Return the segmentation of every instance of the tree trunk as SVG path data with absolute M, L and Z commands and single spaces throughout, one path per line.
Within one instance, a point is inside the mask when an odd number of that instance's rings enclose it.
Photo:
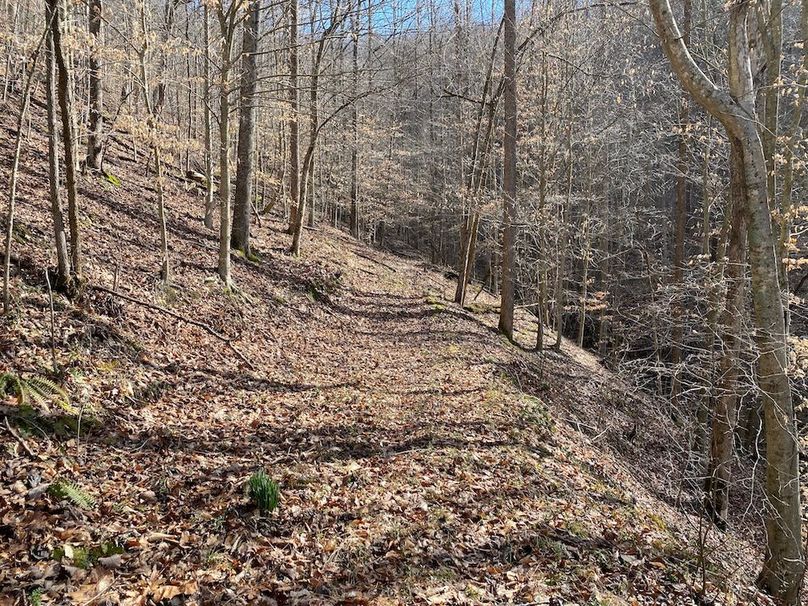
M 103 88 L 101 75 L 100 48 L 102 41 L 102 0 L 89 0 L 89 18 L 88 27 L 89 33 L 93 40 L 93 45 L 88 62 L 89 78 L 89 117 L 86 164 L 89 169 L 101 170 L 101 148 L 103 120 Z
M 82 263 L 81 238 L 79 224 L 79 213 L 77 193 L 77 178 L 75 132 L 75 126 L 73 114 L 72 87 L 68 58 L 62 42 L 62 32 L 64 8 L 59 0 L 47 0 L 49 9 L 56 14 L 52 24 L 53 45 L 57 67 L 57 94 L 61 118 L 61 134 L 65 157 L 65 178 L 68 200 L 68 219 L 70 230 L 71 262 L 72 270 L 80 281 L 82 270 Z
M 254 151 L 257 72 L 256 63 L 260 22 L 260 0 L 251 0 L 248 6 L 249 15 L 245 22 L 242 53 L 242 68 L 240 92 L 240 111 L 237 153 L 237 168 L 232 238 L 231 243 L 232 248 L 243 251 L 245 257 L 250 258 L 250 223 L 253 195 Z
M 294 234 L 297 221 L 297 209 L 300 185 L 299 162 L 299 98 L 298 75 L 298 0 L 289 0 L 289 98 L 290 106 L 289 129 L 289 180 L 290 216 L 288 234 Z
M 584 220 L 584 231 L 583 235 L 584 241 L 584 246 L 582 258 L 582 277 L 579 306 L 579 317 L 577 337 L 577 346 L 582 349 L 584 343 L 586 320 L 586 304 L 588 296 L 588 281 L 591 247 L 589 217 L 590 208 L 587 208 L 587 214 Z
M 504 148 L 503 233 L 503 249 L 499 330 L 513 341 L 515 248 L 516 180 L 517 101 L 516 96 L 515 61 L 516 17 L 515 0 L 505 0 L 504 55 L 504 74 L 505 80 L 504 99 L 505 121 Z
M 352 144 L 351 153 L 351 191 L 350 214 L 350 230 L 353 237 L 359 238 L 360 234 L 359 223 L 359 197 L 358 164 L 359 135 L 358 130 L 358 112 L 357 103 L 354 102 L 351 109 Z M 351 23 L 353 40 L 352 51 L 352 92 L 355 99 L 358 91 L 358 39 L 359 35 L 358 28 L 359 15 L 361 2 L 357 0 L 356 14 L 352 15 Z
M 48 126 L 49 194 L 54 233 L 54 237 L 57 265 L 56 277 L 54 287 L 63 292 L 68 291 L 72 280 L 68 242 L 61 202 L 60 188 L 59 151 L 59 131 L 57 102 L 57 69 L 53 37 L 53 23 L 57 17 L 51 6 L 46 5 L 45 13 L 46 25 L 49 29 L 46 44 L 46 97 Z
M 210 37 L 210 21 L 208 4 L 204 3 L 204 43 L 205 47 L 204 66 L 204 90 L 203 109 L 205 156 L 205 166 L 206 180 L 204 225 L 211 230 L 214 226 L 215 205 L 214 194 L 213 155 L 211 104 L 212 100 L 210 92 L 212 84 L 211 76 Z
M 761 587 L 787 606 L 798 605 L 804 569 L 799 483 L 798 446 L 791 390 L 786 370 L 788 366 L 783 304 L 779 284 L 779 263 L 771 221 L 766 164 L 763 146 L 754 121 L 754 87 L 747 30 L 747 5 L 742 3 L 730 6 L 729 51 L 729 78 L 731 94 L 715 85 L 696 64 L 683 42 L 668 0 L 651 0 L 651 7 L 663 46 L 680 81 L 707 111 L 721 121 L 731 136 L 740 142 L 744 167 L 745 210 L 748 223 L 749 261 L 751 274 L 756 337 L 759 352 L 758 379 L 763 400 L 765 431 L 767 449 L 766 494 L 768 501 L 765 516 L 767 541 L 763 569 L 758 580 Z
M 778 243 L 778 257 L 781 261 L 781 270 L 780 274 L 781 290 L 787 293 L 789 289 L 788 273 L 789 269 L 789 241 L 791 237 L 791 229 L 794 213 L 792 199 L 794 184 L 795 169 L 804 173 L 804 168 L 800 168 L 798 160 L 795 168 L 795 151 L 799 146 L 802 140 L 800 127 L 808 86 L 808 53 L 803 48 L 802 57 L 802 63 L 797 80 L 797 90 L 793 104 L 791 119 L 783 152 L 784 160 L 782 181 L 783 185 L 780 209 L 780 219 Z M 808 39 L 808 0 L 802 0 L 801 6 L 800 27 L 801 37 L 804 45 Z M 785 328 L 787 334 L 790 329 L 790 310 L 786 304 L 785 315 Z
M 220 222 L 218 268 L 218 275 L 227 290 L 231 287 L 230 239 L 231 235 L 230 182 L 230 100 L 229 85 L 232 56 L 232 47 L 238 6 L 231 4 L 226 10 L 220 5 L 218 15 L 220 25 L 221 43 L 220 89 L 219 144 L 220 182 L 219 188 Z
M 727 265 L 725 274 L 727 283 L 726 301 L 721 320 L 722 353 L 719 363 L 719 375 L 716 381 L 717 394 L 713 418 L 710 451 L 710 463 L 705 482 L 706 504 L 707 513 L 719 528 L 725 528 L 727 524 L 729 490 L 734 449 L 734 439 L 739 397 L 737 390 L 739 366 L 741 320 L 743 316 L 744 269 L 746 240 L 743 207 L 745 195 L 743 188 L 743 160 L 739 141 L 733 140 L 731 146 L 731 199 L 732 211 L 728 219 L 731 223 Z
M 681 371 L 684 326 L 683 325 L 683 311 L 681 301 L 685 262 L 685 239 L 687 216 L 687 178 L 688 168 L 687 131 L 689 127 L 689 102 L 686 93 L 682 96 L 679 117 L 679 126 L 680 130 L 678 146 L 676 185 L 676 197 L 674 213 L 674 244 L 673 267 L 673 282 L 677 289 L 672 312 L 671 361 L 673 368 L 671 388 L 671 404 L 677 408 L 681 388 L 679 375 Z M 683 44 L 689 48 L 692 17 L 692 7 L 691 0 L 684 0 L 683 23 Z
M 458 280 L 455 295 L 455 302 L 462 307 L 464 303 L 468 284 L 471 280 L 475 261 L 475 252 L 480 215 L 477 206 L 477 195 L 483 186 L 483 175 L 493 130 L 496 111 L 503 87 L 499 87 L 491 94 L 493 72 L 496 56 L 496 52 L 505 22 L 503 17 L 491 49 L 482 94 L 482 101 L 479 106 L 476 121 L 475 134 L 472 145 L 471 165 L 466 186 L 471 198 L 471 203 L 460 230 L 460 245 L 461 253 L 458 263 Z M 487 123 L 485 133 L 482 132 L 482 126 L 487 111 Z M 487 100 L 490 93 L 491 99 Z
M 148 125 L 153 155 L 155 163 L 158 221 L 160 228 L 161 250 L 161 279 L 166 285 L 170 280 L 170 264 L 168 244 L 167 221 L 164 196 L 163 169 L 161 157 L 159 137 L 159 119 L 160 105 L 153 106 L 150 95 L 150 80 L 147 68 L 147 57 L 149 50 L 149 34 L 146 15 L 146 6 L 144 2 L 141 6 L 141 25 L 143 40 L 142 46 L 139 52 L 141 78 L 144 100 L 148 115 Z M 164 52 L 161 51 L 162 58 L 160 62 L 161 66 L 165 64 Z M 161 103 L 160 99 L 165 97 L 158 96 L 157 100 Z M 158 79 L 163 80 L 162 76 Z

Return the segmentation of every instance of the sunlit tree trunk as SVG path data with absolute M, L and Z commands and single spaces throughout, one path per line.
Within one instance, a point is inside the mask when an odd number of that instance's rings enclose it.
M 230 243 L 234 249 L 241 250 L 246 257 L 250 257 L 250 223 L 253 201 L 254 153 L 257 69 L 256 65 L 260 19 L 260 1 L 251 0 L 248 6 L 249 14 L 245 22 L 243 38 L 239 128 L 237 152 L 237 167 L 232 238 Z
M 505 123 L 504 147 L 503 228 L 501 295 L 501 302 L 499 322 L 499 330 L 509 338 L 513 339 L 515 262 L 516 170 L 517 102 L 516 97 L 515 58 L 516 23 L 515 0 L 505 0 L 504 51 L 505 60 L 504 75 L 505 80 L 504 99 Z
M 288 234 L 294 234 L 297 217 L 297 208 L 299 196 L 300 181 L 299 154 L 299 102 L 298 69 L 298 0 L 289 0 L 289 86 L 288 90 L 290 107 L 289 126 L 289 184 L 290 212 Z
M 204 4 L 204 44 L 205 48 L 204 57 L 204 87 L 203 110 L 205 157 L 205 177 L 206 175 L 204 225 L 210 229 L 214 227 L 215 204 L 214 193 L 212 124 L 211 102 L 212 98 L 210 93 L 212 85 L 211 73 L 210 38 L 210 20 L 208 4 Z
M 65 179 L 68 201 L 68 219 L 70 231 L 71 265 L 75 276 L 80 280 L 82 276 L 82 242 L 79 223 L 79 208 L 78 203 L 75 128 L 73 112 L 73 90 L 70 72 L 70 64 L 63 41 L 64 8 L 59 0 L 47 0 L 49 11 L 57 13 L 51 25 L 54 51 L 57 67 L 57 95 L 61 119 L 61 135 L 65 159 Z
M 736 141 L 731 142 L 731 212 L 728 219 L 731 223 L 725 275 L 727 284 L 725 305 L 720 322 L 721 348 L 717 379 L 715 383 L 717 390 L 713 415 L 710 451 L 710 462 L 705 481 L 706 502 L 708 514 L 719 527 L 726 528 L 729 500 L 729 491 L 734 450 L 734 440 L 739 398 L 738 389 L 741 320 L 743 316 L 744 269 L 746 240 L 744 219 L 743 162 L 740 144 Z
M 139 53 L 141 77 L 144 100 L 148 115 L 148 125 L 153 157 L 155 162 L 158 221 L 160 228 L 161 250 L 161 277 L 164 283 L 168 283 L 170 279 L 170 261 L 169 257 L 167 223 L 164 194 L 163 167 L 159 137 L 159 114 L 164 96 L 157 96 L 157 101 L 161 105 L 153 105 L 150 93 L 150 76 L 147 67 L 147 56 L 149 52 L 149 45 L 150 33 L 147 26 L 146 5 L 144 0 L 141 4 L 141 24 L 143 40 Z M 165 64 L 163 59 L 161 65 Z
M 102 160 L 101 155 L 102 151 L 101 146 L 103 122 L 103 91 L 100 56 L 102 41 L 102 0 L 89 0 L 89 19 L 88 28 L 93 45 L 88 62 L 89 78 L 89 116 L 86 163 L 88 168 L 100 170 Z
M 359 137 L 358 126 L 358 105 L 354 103 L 351 109 L 352 144 L 351 153 L 351 183 L 350 222 L 350 230 L 353 237 L 359 238 L 360 234 L 359 223 L 359 195 L 358 162 Z M 352 78 L 351 82 L 353 97 L 357 96 L 359 75 L 358 64 L 358 58 L 359 48 L 358 44 L 359 34 L 358 27 L 361 2 L 357 0 L 356 11 L 351 17 L 352 51 Z
M 48 128 L 48 139 L 49 195 L 54 234 L 57 268 L 54 287 L 61 291 L 68 291 L 72 279 L 71 262 L 60 193 L 59 144 L 59 135 L 56 64 L 52 24 L 56 17 L 51 7 L 46 5 L 45 13 L 46 27 L 49 27 L 46 42 L 46 97 Z
M 221 4 L 217 7 L 220 30 L 220 70 L 219 149 L 220 180 L 219 191 L 220 219 L 218 275 L 226 289 L 232 287 L 230 253 L 231 225 L 231 216 L 230 199 L 231 191 L 230 174 L 231 170 L 230 159 L 230 73 L 232 66 L 232 50 L 239 8 L 238 2 L 232 2 L 226 8 Z
M 758 380 L 763 401 L 766 444 L 766 544 L 764 565 L 758 581 L 762 588 L 788 606 L 798 605 L 804 569 L 797 438 L 791 390 L 786 370 L 788 365 L 783 303 L 781 298 L 779 276 L 780 266 L 772 227 L 765 155 L 755 121 L 755 88 L 753 82 L 747 26 L 747 3 L 730 5 L 729 50 L 729 79 L 731 94 L 715 85 L 696 64 L 684 44 L 668 0 L 651 0 L 651 7 L 664 49 L 679 80 L 704 108 L 721 121 L 730 135 L 739 141 L 742 155 L 749 259 L 758 352 Z

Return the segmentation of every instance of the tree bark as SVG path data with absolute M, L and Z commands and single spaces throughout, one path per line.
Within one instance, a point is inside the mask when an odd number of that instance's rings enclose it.
M 211 104 L 212 100 L 210 92 L 212 87 L 210 45 L 210 19 L 208 6 L 205 2 L 203 11 L 204 15 L 204 44 L 205 48 L 204 59 L 204 87 L 203 110 L 205 154 L 205 170 L 206 176 L 204 225 L 211 230 L 214 226 L 215 205 L 214 192 L 212 124 Z
M 289 128 L 289 196 L 291 201 L 288 234 L 294 234 L 297 217 L 297 209 L 300 185 L 299 154 L 299 101 L 298 68 L 298 0 L 289 0 L 289 87 L 288 91 L 290 107 Z
M 103 87 L 101 73 L 100 50 L 102 43 L 102 0 L 89 0 L 89 15 L 88 30 L 93 42 L 92 51 L 88 59 L 89 81 L 89 117 L 86 164 L 88 168 L 100 170 L 102 162 L 102 148 L 101 144 L 103 123 Z
M 516 166 L 517 109 L 517 91 L 515 75 L 515 56 L 516 22 L 515 0 L 505 0 L 504 53 L 504 74 L 505 80 L 504 99 L 505 121 L 504 147 L 503 229 L 501 295 L 501 302 L 499 322 L 499 329 L 508 339 L 513 340 L 514 300 L 515 296 L 514 279 L 515 264 Z
M 687 216 L 687 182 L 688 164 L 687 133 L 689 126 L 689 100 L 686 93 L 682 96 L 679 117 L 679 134 L 676 181 L 676 197 L 674 213 L 674 235 L 673 280 L 674 285 L 681 290 L 684 276 L 685 258 L 685 240 Z M 671 362 L 673 368 L 671 388 L 671 404 L 677 406 L 681 389 L 680 376 L 683 351 L 683 312 L 681 300 L 675 300 L 672 311 Z M 689 48 L 692 22 L 692 0 L 684 0 L 683 23 L 683 43 Z M 682 293 L 678 291 L 675 295 L 677 299 L 681 299 Z
M 358 239 L 360 235 L 359 222 L 359 197 L 358 164 L 359 135 L 358 130 L 358 109 L 356 101 L 352 106 L 351 111 L 352 144 L 351 155 L 351 183 L 350 222 L 350 230 L 353 237 Z M 353 43 L 352 48 L 352 92 L 355 99 L 358 91 L 358 41 L 359 35 L 358 26 L 361 1 L 357 0 L 356 12 L 352 17 L 351 23 Z
M 744 215 L 743 164 L 741 147 L 736 139 L 731 144 L 731 201 L 732 209 L 729 219 L 731 223 L 729 245 L 727 249 L 728 258 L 725 273 L 727 285 L 725 306 L 721 318 L 722 351 L 719 363 L 719 375 L 716 381 L 717 394 L 713 416 L 710 450 L 710 462 L 705 481 L 706 505 L 707 513 L 719 528 L 726 528 L 729 502 L 729 491 L 734 451 L 734 440 L 739 398 L 737 388 L 739 373 L 740 335 L 743 306 L 745 251 L 746 244 Z
M 220 181 L 219 190 L 220 222 L 218 268 L 218 275 L 227 290 L 232 287 L 230 255 L 231 223 L 230 194 L 231 189 L 230 178 L 230 95 L 229 87 L 232 56 L 232 50 L 238 7 L 237 3 L 231 3 L 226 10 L 221 4 L 218 8 L 221 40 L 220 45 L 221 54 L 220 79 L 219 145 Z
M 77 177 L 75 131 L 72 85 L 68 58 L 62 42 L 62 32 L 64 8 L 60 0 L 47 0 L 49 9 L 55 16 L 51 25 L 54 51 L 57 67 L 57 95 L 61 118 L 61 133 L 65 159 L 65 178 L 68 200 L 68 219 L 70 231 L 71 265 L 76 278 L 81 279 L 82 269 L 82 243 L 79 224 L 79 209 L 77 193 Z
M 800 128 L 808 85 L 808 53 L 803 47 L 802 58 L 802 63 L 797 80 L 797 90 L 793 103 L 791 119 L 783 152 L 784 160 L 782 179 L 783 186 L 781 198 L 780 211 L 779 233 L 777 251 L 778 257 L 781 261 L 781 267 L 780 278 L 781 290 L 787 293 L 789 289 L 788 275 L 789 267 L 789 244 L 794 211 L 792 199 L 794 186 L 795 171 L 804 173 L 804 168 L 795 167 L 795 151 L 802 141 Z M 804 44 L 808 44 L 808 0 L 802 0 L 801 4 L 800 27 L 801 38 Z M 785 315 L 785 328 L 787 334 L 790 329 L 790 310 L 786 304 Z
M 248 259 L 250 255 L 250 221 L 252 213 L 254 162 L 254 153 L 257 71 L 256 63 L 260 22 L 260 0 L 250 0 L 248 7 L 249 14 L 245 22 L 242 52 L 242 68 L 240 94 L 240 110 L 237 152 L 237 167 L 233 225 L 231 243 L 232 249 L 241 250 Z
M 72 280 L 71 261 L 68 246 L 68 236 L 66 232 L 60 193 L 59 142 L 59 134 L 57 88 L 57 69 L 53 37 L 53 23 L 57 17 L 51 6 L 46 4 L 45 13 L 46 25 L 49 29 L 46 42 L 46 96 L 48 128 L 49 194 L 54 233 L 57 267 L 54 288 L 64 292 L 68 291 Z
M 771 220 L 765 156 L 754 118 L 754 92 L 747 27 L 747 4 L 739 3 L 730 6 L 729 51 L 729 78 L 731 94 L 715 85 L 696 64 L 684 44 L 668 0 L 651 0 L 651 7 L 664 49 L 679 80 L 704 108 L 723 123 L 729 134 L 740 142 L 744 168 L 745 207 L 757 345 L 759 350 L 758 379 L 763 399 L 765 431 L 767 448 L 766 493 L 768 504 L 765 515 L 767 541 L 763 568 L 758 581 L 761 587 L 787 606 L 798 605 L 804 569 L 804 557 L 801 533 L 801 511 L 799 485 L 798 446 L 791 390 L 786 372 L 788 364 L 783 305 L 779 285 L 779 265 Z

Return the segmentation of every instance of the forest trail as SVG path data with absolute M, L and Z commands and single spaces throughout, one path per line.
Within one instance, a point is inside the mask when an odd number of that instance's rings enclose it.
M 125 147 L 107 152 L 123 185 L 86 175 L 81 181 L 88 279 L 228 333 L 250 366 L 205 331 L 150 308 L 90 289 L 76 304 L 56 297 L 54 334 L 58 376 L 81 412 L 81 425 L 55 408 L 4 406 L 12 430 L 0 433 L 7 456 L 0 469 L 0 603 L 16 603 L 39 587 L 53 604 L 569 604 L 698 603 L 700 577 L 696 562 L 698 519 L 675 506 L 680 493 L 682 431 L 660 418 L 647 399 L 604 369 L 593 356 L 565 342 L 562 354 L 531 352 L 533 321 L 517 316 L 519 346 L 497 335 L 491 298 L 481 293 L 475 314 L 449 302 L 453 284 L 437 269 L 412 258 L 372 249 L 329 227 L 305 231 L 306 259 L 289 257 L 284 224 L 265 218 L 254 236 L 260 262 L 234 258 L 235 294 L 224 292 L 215 279 L 215 235 L 201 226 L 202 199 L 177 178 L 168 187 L 170 239 L 174 278 L 170 287 L 160 285 L 153 257 L 157 236 L 150 177 L 129 160 Z M 24 374 L 48 373 L 51 364 L 48 298 L 42 270 L 50 258 L 45 192 L 36 180 L 45 162 L 43 138 L 35 133 L 25 161 L 12 277 L 20 312 L 2 337 L 2 363 Z M 738 536 L 713 537 L 725 556 L 710 565 L 733 578 L 751 578 L 755 552 Z M 260 467 L 281 484 L 281 507 L 260 517 L 245 495 L 245 481 Z M 60 480 L 70 482 L 91 498 L 84 508 L 47 490 Z

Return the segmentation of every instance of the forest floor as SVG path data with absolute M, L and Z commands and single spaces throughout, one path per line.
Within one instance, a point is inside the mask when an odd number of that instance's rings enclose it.
M 693 499 L 681 485 L 685 434 L 660 416 L 653 400 L 626 387 L 591 355 L 565 342 L 561 353 L 534 353 L 533 321 L 519 314 L 516 345 L 497 335 L 494 300 L 483 292 L 469 311 L 450 303 L 453 285 L 439 270 L 412 257 L 373 249 L 328 226 L 306 231 L 301 259 L 290 257 L 282 223 L 266 218 L 254 228 L 257 263 L 234 256 L 235 293 L 226 293 L 215 277 L 216 235 L 202 225 L 202 197 L 175 177 L 167 192 L 173 277 L 169 287 L 159 281 L 159 241 L 152 179 L 120 140 L 111 141 L 106 165 L 123 183 L 85 174 L 80 183 L 88 281 L 162 307 L 233 338 L 229 343 L 159 310 L 88 288 L 76 302 L 55 296 L 53 373 L 49 302 L 43 271 L 51 261 L 44 139 L 35 125 L 26 147 L 12 266 L 15 315 L 0 326 L 0 370 L 58 380 L 71 395 L 72 415 L 49 403 L 22 405 L 8 397 L 0 430 L 0 603 L 17 604 L 641 604 L 766 603 L 749 588 L 759 556 L 739 533 L 710 533 L 702 551 L 699 518 L 680 504 Z M 246 479 L 261 467 L 281 485 L 280 507 L 270 514 L 259 515 L 245 494 Z M 62 481 L 74 484 L 81 496 L 71 499 L 51 489 Z M 13 129 L 6 118 L 0 131 L 0 149 L 8 149 Z

